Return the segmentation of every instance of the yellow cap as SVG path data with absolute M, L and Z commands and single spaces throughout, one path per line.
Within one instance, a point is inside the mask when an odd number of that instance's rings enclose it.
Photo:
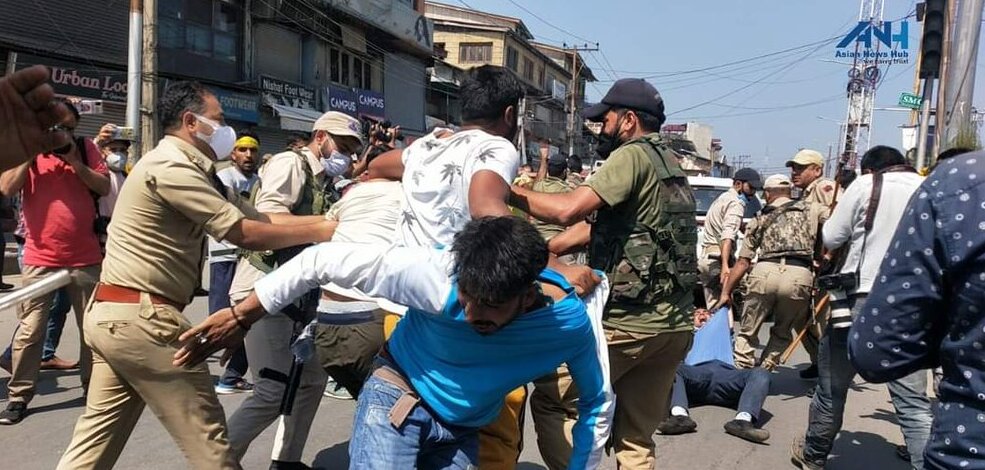
M 254 138 L 250 136 L 241 136 L 235 143 L 235 148 L 252 148 L 257 149 L 259 146 L 259 142 Z
M 806 149 L 802 149 L 790 160 L 786 162 L 786 166 L 790 167 L 795 164 L 800 165 L 816 165 L 822 167 L 824 166 L 824 158 L 822 154 L 814 150 Z

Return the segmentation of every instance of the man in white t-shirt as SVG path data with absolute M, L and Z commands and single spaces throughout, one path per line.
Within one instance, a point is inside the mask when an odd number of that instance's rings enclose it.
M 216 175 L 223 184 L 245 199 L 249 198 L 252 189 L 259 180 L 257 173 L 259 154 L 259 142 L 256 135 L 246 130 L 240 130 L 231 158 L 232 165 L 217 172 Z M 239 252 L 238 247 L 228 241 L 220 242 L 209 236 L 208 241 L 210 275 L 209 298 L 209 314 L 231 306 L 229 294 L 237 264 Z M 228 394 L 249 392 L 254 388 L 244 377 L 248 368 L 248 363 L 245 348 L 241 347 L 232 354 L 221 377 L 215 387 L 216 394 Z
M 459 132 L 438 128 L 402 150 L 391 151 L 373 160 L 369 167 L 370 178 L 402 179 L 406 204 L 398 224 L 398 242 L 405 246 L 451 246 L 455 235 L 471 220 L 487 216 L 512 216 L 507 203 L 510 193 L 510 184 L 516 176 L 520 165 L 520 159 L 513 141 L 518 131 L 517 110 L 524 93 L 523 88 L 511 71 L 500 67 L 487 65 L 471 69 L 460 87 L 463 126 Z M 522 386 L 510 394 L 497 420 L 480 431 L 480 468 L 513 468 L 519 455 L 522 424 L 520 420 L 526 393 Z M 551 267 L 560 272 L 581 292 L 590 292 L 598 280 L 589 268 L 576 266 L 570 268 L 552 260 Z

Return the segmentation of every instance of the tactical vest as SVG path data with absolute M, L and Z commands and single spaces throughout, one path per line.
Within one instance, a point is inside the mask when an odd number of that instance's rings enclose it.
M 762 232 L 759 247 L 761 260 L 780 257 L 790 257 L 813 258 L 817 231 L 811 228 L 816 226 L 816 222 L 811 220 L 810 209 L 810 202 L 800 200 L 788 202 L 780 206 L 766 206 L 758 217 Z
M 692 290 L 697 282 L 696 245 L 697 241 L 696 208 L 695 198 L 686 176 L 672 150 L 659 140 L 647 137 L 626 145 L 638 145 L 650 157 L 659 186 L 657 201 L 652 201 L 656 206 L 657 220 L 653 227 L 637 222 L 628 226 L 618 220 L 611 209 L 601 209 L 593 225 L 589 253 L 589 265 L 608 274 L 611 285 L 610 302 L 626 305 L 643 305 L 652 306 L 673 293 Z
M 330 207 L 324 187 L 320 185 L 309 165 L 306 157 L 300 152 L 294 151 L 303 169 L 305 179 L 298 199 L 290 210 L 291 214 L 300 216 L 324 214 Z M 297 246 L 277 250 L 255 251 L 244 251 L 242 257 L 249 261 L 255 268 L 265 273 L 271 272 L 278 266 L 286 262 L 302 251 L 307 246 Z M 252 189 L 250 196 L 251 204 L 255 205 L 257 195 L 262 184 L 262 180 L 259 180 Z

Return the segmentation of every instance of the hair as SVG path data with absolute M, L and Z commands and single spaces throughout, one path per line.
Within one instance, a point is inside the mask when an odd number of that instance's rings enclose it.
M 471 220 L 455 237 L 451 250 L 455 257 L 458 286 L 460 291 L 485 303 L 499 303 L 524 294 L 548 263 L 548 245 L 535 228 L 525 220 L 511 216 L 490 217 Z
M 310 135 L 306 133 L 297 132 L 289 134 L 286 144 L 287 148 L 288 147 L 295 145 L 305 146 L 309 144 L 311 139 Z
M 57 100 L 66 106 L 73 116 L 76 122 L 78 122 L 81 116 L 81 115 L 76 106 L 69 100 L 65 98 L 57 98 Z
M 566 162 L 566 159 L 561 159 L 559 156 L 558 159 L 554 161 L 548 161 L 548 165 L 547 172 L 549 176 L 557 178 L 562 178 L 565 176 L 565 172 L 568 170 Z
M 205 97 L 213 94 L 197 81 L 176 81 L 168 86 L 165 90 L 158 106 L 158 113 L 161 125 L 165 132 L 174 131 L 180 127 L 184 113 L 189 112 L 200 114 L 205 111 Z
M 848 169 L 844 169 L 837 175 L 835 179 L 838 184 L 842 189 L 846 189 L 856 180 L 858 175 L 854 170 Z
M 569 171 L 574 172 L 579 172 L 583 171 L 582 165 L 583 167 L 582 159 L 576 155 L 572 155 L 567 158 L 567 163 Z
M 502 67 L 489 65 L 471 68 L 460 86 L 461 112 L 463 122 L 490 121 L 502 118 L 508 107 L 513 106 L 515 111 L 524 94 L 523 87 L 512 72 Z
M 653 115 L 647 112 L 631 108 L 617 107 L 613 107 L 612 111 L 620 113 L 624 113 L 631 110 L 637 117 L 641 129 L 646 132 L 659 132 L 665 120 L 665 116 L 662 115 L 658 116 Z
M 862 171 L 879 171 L 897 165 L 902 165 L 906 163 L 906 159 L 897 149 L 887 146 L 880 145 L 870 148 L 863 156 L 861 162 L 861 167 Z
M 260 142 L 260 140 L 257 134 L 253 128 L 244 128 L 237 131 L 237 138 L 246 137 L 250 137 Z
M 371 163 L 374 159 L 383 154 L 394 149 L 386 144 L 385 144 L 371 146 L 366 155 L 366 162 L 367 164 Z
M 946 150 L 940 153 L 938 157 L 938 161 L 949 159 L 965 153 L 973 152 L 975 150 L 971 148 L 961 147 L 955 147 Z

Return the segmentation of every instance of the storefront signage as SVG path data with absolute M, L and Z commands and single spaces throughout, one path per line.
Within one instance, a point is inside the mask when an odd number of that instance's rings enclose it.
M 127 99 L 127 79 L 126 72 L 101 68 L 91 65 L 72 62 L 36 56 L 29 54 L 18 54 L 17 63 L 18 69 L 40 64 L 51 68 L 51 84 L 57 94 L 97 99 L 114 102 L 125 103 Z
M 216 87 L 208 87 L 217 98 L 222 106 L 225 117 L 227 119 L 252 123 L 259 123 L 259 108 L 260 100 L 258 95 L 238 92 Z
M 342 112 L 354 117 L 368 117 L 380 120 L 386 119 L 384 94 L 368 90 L 350 88 L 333 85 L 325 87 L 327 110 Z
M 264 97 L 266 103 L 277 104 L 297 108 L 316 110 L 316 92 L 313 88 L 300 84 L 285 81 L 265 76 L 259 76 L 259 88 Z

